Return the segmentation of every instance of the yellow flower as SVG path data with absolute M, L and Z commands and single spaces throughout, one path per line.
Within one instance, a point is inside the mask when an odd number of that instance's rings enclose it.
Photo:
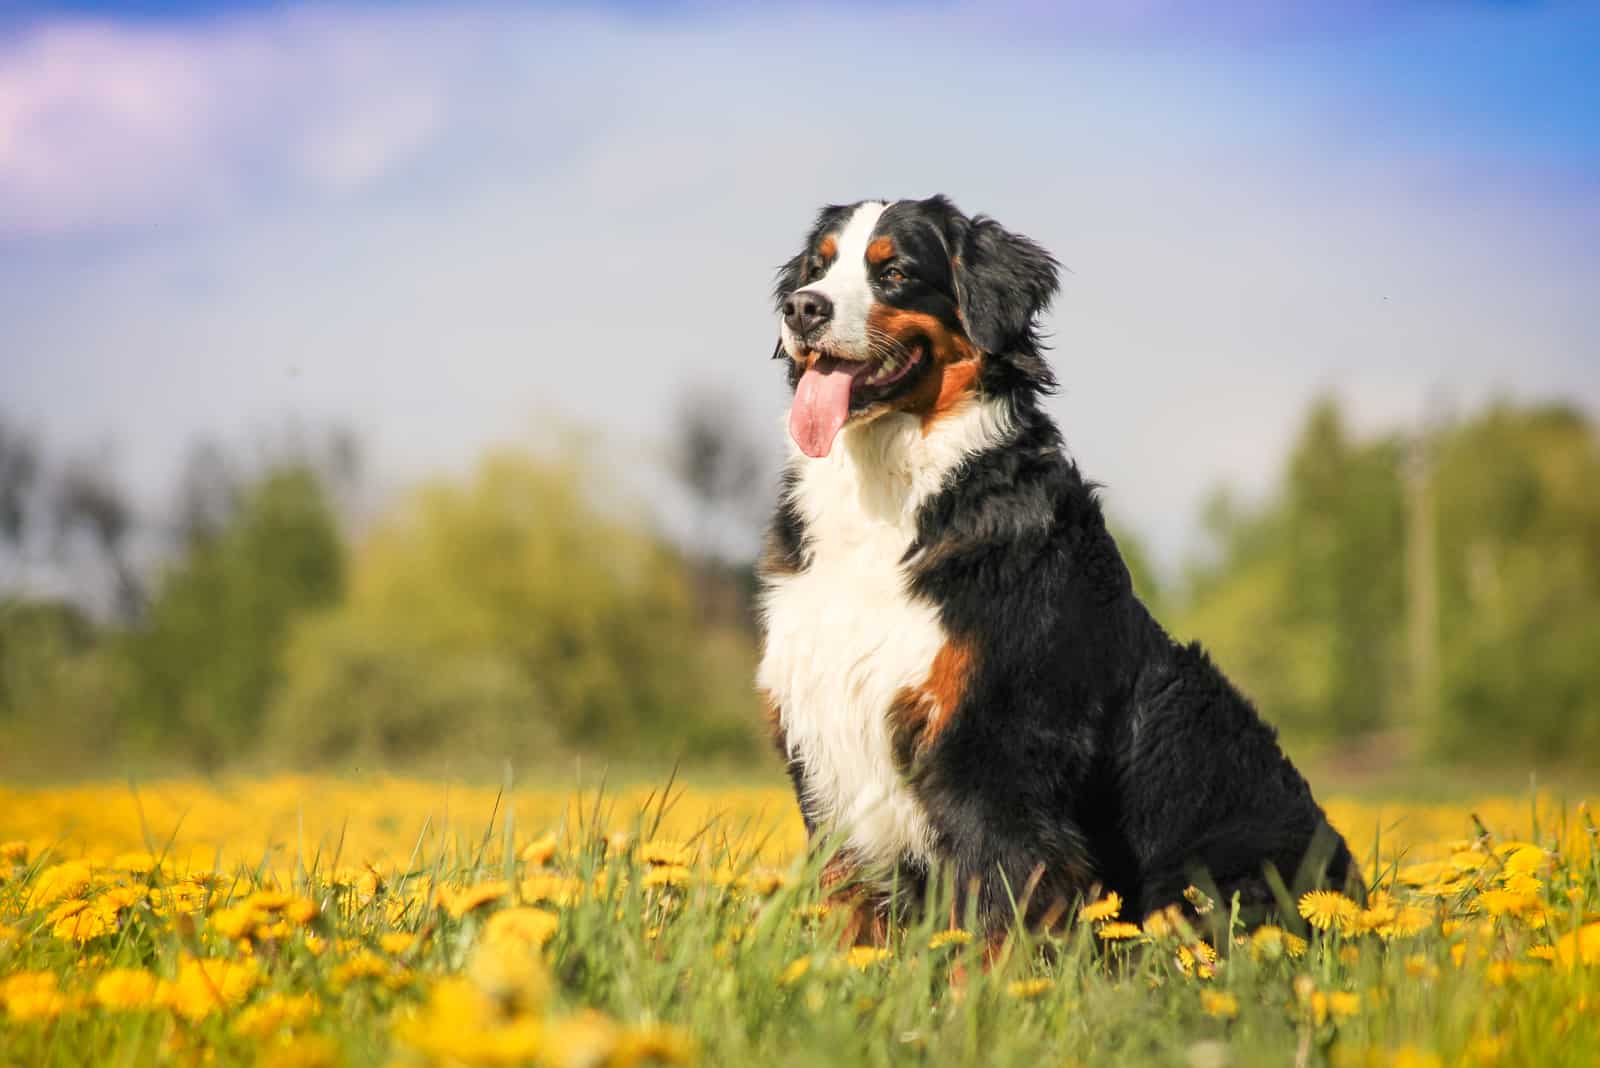
M 846 955 L 847 962 L 852 968 L 863 970 L 889 959 L 890 951 L 886 949 L 867 946 L 857 946 L 850 949 Z
M 41 908 L 61 900 L 79 896 L 90 886 L 92 874 L 90 867 L 81 861 L 71 861 L 45 868 L 33 879 L 29 901 L 30 908 Z
M 1480 907 L 1494 916 L 1517 915 L 1537 906 L 1537 899 L 1531 895 L 1516 893 L 1506 889 L 1491 889 L 1483 892 L 1475 899 L 1474 908 Z
M 1206 942 L 1196 942 L 1191 945 L 1179 947 L 1177 953 L 1178 964 L 1181 972 L 1186 976 L 1197 977 L 1204 980 L 1213 978 L 1218 957 L 1216 950 Z
M 1337 929 L 1348 932 L 1353 929 L 1358 919 L 1360 910 L 1356 903 L 1341 893 L 1325 890 L 1307 892 L 1299 900 L 1298 911 L 1311 925 L 1321 930 Z
M 1552 945 L 1535 945 L 1528 948 L 1527 955 L 1532 958 L 1547 961 L 1553 961 L 1556 957 L 1556 947 Z
M 535 903 L 546 902 L 565 907 L 576 903 L 582 896 L 584 885 L 582 881 L 574 877 L 552 874 L 536 874 L 524 880 L 520 886 L 520 895 L 524 901 Z
M 117 871 L 140 875 L 148 874 L 156 869 L 159 863 L 157 859 L 147 852 L 140 851 L 119 854 L 110 862 L 109 867 Z
M 22 840 L 11 840 L 0 843 L 0 863 L 19 865 L 27 861 L 29 854 L 29 844 Z
M 313 994 L 293 995 L 273 994 L 257 1004 L 246 1007 L 235 1017 L 229 1028 L 233 1033 L 258 1040 L 269 1039 L 283 1030 L 301 1026 L 319 1011 L 319 1003 Z
M 1346 1018 L 1355 1016 L 1360 1012 L 1362 1000 L 1361 995 L 1355 992 L 1332 992 L 1327 995 L 1328 1012 L 1335 1018 Z
M 52 933 L 56 938 L 79 942 L 83 942 L 115 932 L 118 926 L 117 910 L 102 903 L 75 899 L 61 903 L 48 914 L 46 922 L 50 924 Z
M 1414 954 L 1405 958 L 1404 967 L 1407 976 L 1414 978 L 1437 978 L 1439 974 L 1439 969 L 1429 958 L 1421 954 Z
M 14 1022 L 54 1019 L 70 1006 L 70 1000 L 57 989 L 57 976 L 50 971 L 17 972 L 0 980 L 0 1005 Z
M 1093 923 L 1105 920 L 1113 920 L 1119 917 L 1123 902 L 1120 895 L 1113 891 L 1107 894 L 1099 900 L 1091 904 L 1086 905 L 1080 910 L 1079 917 L 1081 921 Z
M 534 946 L 544 946 L 557 932 L 561 923 L 558 915 L 545 909 L 530 907 L 515 907 L 496 912 L 485 925 L 482 937 L 486 940 L 512 940 Z
M 499 1005 L 526 1011 L 543 1004 L 548 992 L 549 978 L 544 965 L 534 946 L 521 940 L 505 939 L 492 941 L 481 941 L 474 947 L 466 972 L 476 986 Z
M 682 888 L 688 886 L 691 880 L 692 872 L 688 867 L 680 865 L 669 865 L 663 864 L 651 868 L 643 878 L 643 885 L 648 888 Z
M 502 880 L 496 880 L 477 884 L 458 891 L 440 886 L 435 895 L 435 903 L 441 906 L 454 918 L 460 918 L 469 912 L 501 899 L 510 893 L 510 884 Z
M 929 950 L 937 950 L 952 945 L 968 945 L 972 940 L 972 932 L 963 929 L 953 928 L 936 932 L 929 940 Z
M 1201 992 L 1201 1007 L 1208 1015 L 1219 1018 L 1228 1019 L 1236 1017 L 1239 1011 L 1239 1004 L 1237 998 L 1231 993 L 1206 989 Z
M 389 974 L 392 963 L 379 956 L 367 951 L 361 951 L 334 968 L 330 974 L 330 982 L 336 987 L 342 987 L 358 979 L 383 978 Z
M 1021 1000 L 1028 1000 L 1039 997 L 1051 990 L 1054 984 L 1051 979 L 1040 977 L 1036 978 L 1013 981 L 1007 984 L 1006 992 L 1009 997 Z
M 522 862 L 542 866 L 548 863 L 556 852 L 558 840 L 556 833 L 552 831 L 527 844 L 519 853 L 519 858 Z
M 1142 925 L 1143 933 L 1153 939 L 1162 939 L 1171 936 L 1192 937 L 1193 933 L 1179 906 L 1174 905 L 1153 912 L 1146 916 Z
M 1587 924 L 1559 938 L 1555 946 L 1556 959 L 1565 965 L 1571 966 L 1575 963 L 1590 964 L 1600 963 L 1600 922 Z
M 663 865 L 685 867 L 693 863 L 693 851 L 687 846 L 678 842 L 659 840 L 653 840 L 640 845 L 638 853 L 639 859 L 652 865 Z
M 1108 941 L 1117 941 L 1137 938 L 1142 935 L 1142 929 L 1137 925 L 1125 922 L 1112 922 L 1101 925 L 1095 932 L 1100 939 Z
M 791 986 L 807 974 L 811 965 L 810 957 L 802 957 L 790 962 L 779 976 L 778 983 L 780 987 Z
M 231 940 L 249 936 L 261 921 L 261 917 L 247 903 L 218 909 L 207 918 L 208 926 L 220 935 Z
M 380 947 L 387 953 L 393 956 L 400 956 L 407 952 L 416 942 L 416 935 L 409 932 L 387 932 L 379 936 L 378 941 Z
M 258 974 L 252 962 L 189 958 L 180 965 L 178 976 L 172 981 L 161 984 L 156 997 L 160 1002 L 169 1006 L 178 1014 L 192 1021 L 197 1021 L 226 1006 L 242 1002 L 259 980 Z
M 1374 931 L 1383 939 L 1406 938 L 1422 933 L 1432 925 L 1433 916 L 1428 910 L 1412 905 L 1404 905 L 1396 910 L 1392 919 L 1377 926 Z
M 576 1066 L 607 1065 L 616 1063 L 616 1055 L 622 1040 L 621 1031 L 614 1022 L 599 1012 L 587 1010 L 552 1024 L 546 1039 L 547 1057 L 556 1064 Z
M 622 1068 L 642 1063 L 686 1065 L 693 1063 L 697 1056 L 697 1048 L 692 1038 L 679 1029 L 662 1026 L 646 1026 L 625 1031 L 609 1063 Z
M 1280 960 L 1286 953 L 1285 941 L 1286 931 L 1275 925 L 1263 925 L 1250 934 L 1250 952 L 1252 959 L 1258 962 Z
M 142 1010 L 153 1006 L 159 984 L 157 977 L 144 969 L 117 968 L 106 972 L 95 981 L 92 997 L 95 1003 L 109 1010 L 118 1011 Z

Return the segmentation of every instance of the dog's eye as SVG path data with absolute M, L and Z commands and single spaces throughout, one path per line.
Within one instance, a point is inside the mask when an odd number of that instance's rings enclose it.
M 890 284 L 897 284 L 905 281 L 907 276 L 898 268 L 891 267 L 884 270 L 880 275 L 880 279 L 883 283 Z

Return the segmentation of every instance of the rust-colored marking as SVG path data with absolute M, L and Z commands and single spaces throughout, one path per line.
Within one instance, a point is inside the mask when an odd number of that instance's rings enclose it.
M 924 435 L 942 418 L 960 407 L 976 394 L 982 355 L 962 331 L 953 330 L 935 316 L 880 304 L 873 307 L 868 316 L 869 329 L 893 339 L 907 348 L 923 347 L 932 364 L 914 388 L 904 395 L 887 402 L 896 409 L 921 416 Z
M 949 639 L 933 657 L 927 679 L 919 687 L 903 689 L 897 694 L 889 709 L 890 730 L 894 756 L 903 768 L 911 768 L 932 746 L 947 728 L 964 697 L 972 672 L 973 657 L 969 645 Z
M 825 261 L 831 261 L 837 254 L 837 238 L 833 235 L 827 235 L 820 240 L 816 250 L 818 257 Z
M 892 238 L 886 235 L 875 239 L 866 247 L 865 256 L 868 263 L 874 266 L 881 265 L 894 257 L 896 253 L 896 247 Z

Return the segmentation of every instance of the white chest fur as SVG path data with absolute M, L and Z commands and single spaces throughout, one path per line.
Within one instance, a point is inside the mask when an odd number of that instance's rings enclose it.
M 763 604 L 767 636 L 757 682 L 777 704 L 791 756 L 802 761 L 806 799 L 824 828 L 844 835 L 853 853 L 870 866 L 886 867 L 905 854 L 931 860 L 931 836 L 925 813 L 902 779 L 892 757 L 888 709 L 900 690 L 921 686 L 946 638 L 936 606 L 908 593 L 902 558 L 915 536 L 916 511 L 966 455 L 1000 441 L 1011 424 L 999 402 L 979 401 L 940 421 L 925 436 L 917 419 L 897 414 L 843 430 L 828 457 L 812 460 L 794 451 L 790 462 L 798 477 L 793 496 L 807 533 L 808 565 L 795 575 L 768 576 Z

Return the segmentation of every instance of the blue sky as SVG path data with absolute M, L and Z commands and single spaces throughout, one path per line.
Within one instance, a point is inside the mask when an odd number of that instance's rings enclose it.
M 1600 78 L 1600 5 L 1418 3 L 1130 5 L 1107 1 L 1062 4 L 675 6 L 0 4 L 0 406 L 65 449 L 109 442 L 123 473 L 151 499 L 169 488 L 183 444 L 199 431 L 241 440 L 290 418 L 345 421 L 365 433 L 385 486 L 466 464 L 490 441 L 535 439 L 567 421 L 601 428 L 635 474 L 665 433 L 676 397 L 715 391 L 778 452 L 784 393 L 770 364 L 769 279 L 821 202 L 942 192 L 1046 243 L 1071 270 L 1050 323 L 1063 391 L 1053 404 L 1072 448 L 1118 513 L 1172 562 L 1194 546 L 1198 501 L 1219 480 L 1256 492 L 1268 483 L 1309 398 L 1335 388 L 1366 427 L 1400 425 L 1440 405 L 1468 408 L 1495 394 L 1572 398 L 1600 412 Z M 786 115 L 803 113 L 820 133 L 798 140 Z

